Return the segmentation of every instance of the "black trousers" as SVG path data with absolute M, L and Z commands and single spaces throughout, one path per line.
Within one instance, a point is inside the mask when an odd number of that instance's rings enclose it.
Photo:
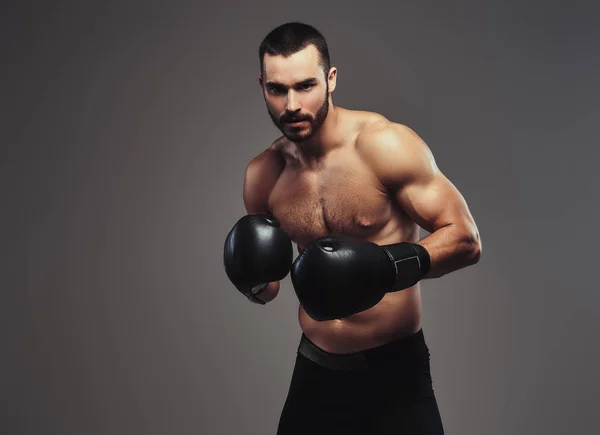
M 348 355 L 331 354 L 319 348 L 302 333 L 288 394 L 280 417 L 277 434 L 282 435 L 308 434 L 315 435 L 359 434 L 364 435 L 404 434 L 415 435 L 443 435 L 444 431 L 432 385 L 429 360 L 430 355 L 421 330 L 412 336 L 361 352 Z

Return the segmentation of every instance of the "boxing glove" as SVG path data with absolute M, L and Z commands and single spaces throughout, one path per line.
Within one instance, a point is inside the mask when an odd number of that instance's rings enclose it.
M 372 242 L 339 238 L 329 236 L 318 239 L 308 244 L 292 265 L 291 274 L 292 283 L 300 303 L 309 316 L 318 321 L 340 319 L 371 308 L 381 301 L 386 293 L 397 291 L 413 286 L 426 274 L 430 266 L 430 258 L 428 252 L 420 245 L 406 242 L 390 245 L 380 246 Z
M 286 232 L 282 229 L 278 220 L 270 214 L 254 214 L 244 216 L 238 220 L 226 237 L 224 248 L 224 265 L 227 276 L 234 286 L 251 301 L 260 304 L 265 304 L 265 302 L 256 297 L 266 289 L 269 282 L 278 281 L 286 277 L 290 270 L 293 258 L 293 252 L 292 241 Z

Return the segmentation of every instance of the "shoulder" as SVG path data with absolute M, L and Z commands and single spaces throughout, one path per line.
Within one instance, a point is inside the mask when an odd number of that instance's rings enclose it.
M 246 168 L 244 176 L 243 199 L 248 213 L 255 213 L 268 212 L 268 198 L 279 177 L 285 166 L 285 160 L 282 152 L 282 148 L 285 144 L 284 138 L 280 137 L 267 148 L 251 159 Z
M 404 124 L 394 122 L 382 117 L 383 119 L 374 118 L 362 127 L 356 139 L 356 149 L 361 158 L 376 174 L 384 184 L 397 185 L 415 178 L 432 176 L 438 170 L 431 150 L 422 138 L 411 128 Z
M 284 162 L 283 157 L 283 151 L 286 141 L 284 136 L 277 139 L 269 146 L 251 159 L 246 168 L 246 175 L 249 176 L 257 175 L 265 170 L 273 171 L 272 170 L 278 171 Z

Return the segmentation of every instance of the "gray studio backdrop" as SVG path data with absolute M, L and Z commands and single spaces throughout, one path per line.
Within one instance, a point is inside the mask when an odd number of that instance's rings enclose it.
M 17 3 L 3 6 L 2 17 L 1 262 L 0 433 L 10 435 L 273 434 L 287 391 L 300 332 L 297 322 L 297 302 L 288 276 L 277 299 L 265 306 L 252 305 L 228 283 L 221 264 L 224 236 L 244 211 L 240 193 L 245 165 L 278 135 L 267 114 L 258 83 L 257 45 L 270 29 L 290 19 L 312 23 L 326 35 L 339 78 L 333 102 L 345 107 L 377 111 L 416 130 L 430 146 L 441 169 L 464 194 L 481 231 L 484 253 L 479 265 L 423 284 L 424 333 L 431 351 L 434 384 L 447 434 L 590 434 L 598 428 L 599 383 L 598 186 L 599 69 L 597 12 L 579 2 L 461 1 L 328 2 L 308 1 L 292 3 L 260 1 L 215 4 L 135 1 Z

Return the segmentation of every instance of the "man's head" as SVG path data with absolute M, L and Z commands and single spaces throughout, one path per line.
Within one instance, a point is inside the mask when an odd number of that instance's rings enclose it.
M 310 139 L 318 130 L 324 122 L 330 107 L 330 97 L 336 85 L 336 68 L 331 68 L 327 44 L 322 34 L 313 27 L 303 23 L 291 22 L 282 25 L 272 30 L 264 39 L 260 45 L 259 52 L 261 71 L 259 79 L 269 114 L 274 123 L 288 139 L 298 142 Z

